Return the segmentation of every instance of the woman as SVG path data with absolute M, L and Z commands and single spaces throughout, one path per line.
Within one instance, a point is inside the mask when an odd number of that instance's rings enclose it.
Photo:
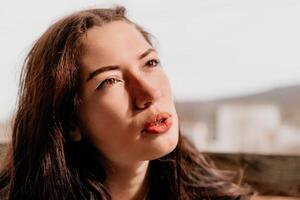
M 158 55 L 152 44 L 148 33 L 125 17 L 125 10 L 122 6 L 112 9 L 92 9 L 75 13 L 60 20 L 50 27 L 37 41 L 27 56 L 21 82 L 19 104 L 14 123 L 11 147 L 8 154 L 6 166 L 1 170 L 0 187 L 3 199 L 52 199 L 108 199 L 119 200 L 134 199 L 138 200 L 145 199 L 163 200 L 174 199 L 242 199 L 249 192 L 231 181 L 230 177 L 215 168 L 212 163 L 201 154 L 179 134 L 178 118 L 174 105 L 168 80 L 160 65 Z

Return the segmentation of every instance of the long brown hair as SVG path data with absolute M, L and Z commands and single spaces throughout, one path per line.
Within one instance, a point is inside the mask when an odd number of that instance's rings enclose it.
M 83 139 L 79 142 L 72 142 L 69 138 L 69 134 L 76 125 L 76 114 L 80 100 L 78 96 L 80 65 L 80 58 L 82 54 L 82 39 L 91 27 L 104 25 L 113 21 L 121 20 L 134 24 L 147 41 L 151 44 L 149 34 L 140 27 L 125 17 L 125 7 L 117 7 L 112 9 L 91 9 L 78 12 L 64 18 L 52 25 L 36 42 L 29 53 L 25 61 L 20 83 L 19 99 L 18 108 L 14 122 L 12 140 L 5 165 L 0 174 L 0 198 L 13 200 L 23 199 L 47 199 L 51 200 L 80 199 L 111 199 L 109 192 L 103 184 L 106 177 L 104 169 L 96 159 L 98 154 L 89 141 Z M 146 199 L 180 199 L 184 200 L 205 199 L 234 199 L 245 196 L 248 191 L 233 182 L 229 176 L 218 170 L 214 166 L 204 155 L 199 153 L 192 144 L 180 136 L 179 143 L 175 150 L 169 154 L 159 159 L 150 162 L 149 184 L 151 188 Z

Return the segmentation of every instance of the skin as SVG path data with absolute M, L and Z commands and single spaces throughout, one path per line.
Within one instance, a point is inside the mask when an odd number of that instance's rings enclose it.
M 83 40 L 85 50 L 81 60 L 82 65 L 81 72 L 80 95 L 82 102 L 79 107 L 79 122 L 78 131 L 71 137 L 79 141 L 83 136 L 92 142 L 104 159 L 102 161 L 106 169 L 108 177 L 104 184 L 108 187 L 113 199 L 140 199 L 146 193 L 147 183 L 147 172 L 149 161 L 163 156 L 169 153 L 176 147 L 178 140 L 178 119 L 173 100 L 169 81 L 159 62 L 158 54 L 137 29 L 134 25 L 124 21 L 115 21 L 100 27 L 96 26 L 88 30 L 87 35 Z M 168 111 L 172 116 L 172 126 L 167 132 L 160 134 L 151 134 L 143 132 L 145 123 L 151 115 Z M 118 69 L 108 70 L 91 77 L 91 73 L 106 66 L 117 66 Z

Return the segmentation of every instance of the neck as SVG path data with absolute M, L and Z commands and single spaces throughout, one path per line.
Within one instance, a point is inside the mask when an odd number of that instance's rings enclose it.
M 128 165 L 114 165 L 110 164 L 107 168 L 107 180 L 105 180 L 104 185 L 108 188 L 113 200 L 125 200 L 123 199 L 130 200 L 139 200 L 144 199 L 147 191 L 148 182 L 147 178 L 147 174 L 149 163 L 149 161 L 141 161 L 136 163 Z

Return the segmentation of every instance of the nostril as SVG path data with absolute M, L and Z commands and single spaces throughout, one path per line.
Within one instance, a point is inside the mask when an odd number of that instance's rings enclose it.
M 149 101 L 142 101 L 136 100 L 134 103 L 134 107 L 137 109 L 144 109 L 150 107 L 153 103 L 154 102 L 147 100 Z

